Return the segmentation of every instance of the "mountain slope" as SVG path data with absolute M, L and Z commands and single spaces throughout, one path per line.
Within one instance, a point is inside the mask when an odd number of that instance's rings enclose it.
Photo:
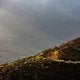
M 78 39 L 72 40 L 70 41 L 61 45 L 61 46 L 46 50 L 43 51 L 34 56 L 27 58 L 21 59 L 13 62 L 0 65 L 0 80 L 80 80 L 80 38 L 76 38 Z
M 56 47 L 52 49 L 48 49 L 43 51 L 39 54 L 37 54 L 38 57 L 42 55 L 44 58 L 48 58 L 53 60 L 54 59 L 61 60 L 70 61 L 68 60 L 72 61 L 76 61 L 80 60 L 80 36 L 79 38 L 72 40 L 66 43 L 64 43 L 58 47 Z

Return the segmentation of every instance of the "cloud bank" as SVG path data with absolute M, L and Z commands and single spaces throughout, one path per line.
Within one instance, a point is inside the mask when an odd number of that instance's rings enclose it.
M 65 0 L 67 1 L 61 0 L 15 0 L 17 1 L 9 0 L 5 0 L 0 2 L 0 50 L 4 50 L 0 53 L 3 57 L 4 58 L 0 60 L 3 61 L 5 56 L 3 53 L 4 53 L 10 58 L 7 58 L 8 60 L 11 59 L 10 57 L 13 57 L 14 59 L 20 57 L 30 55 L 34 55 L 32 54 L 37 53 L 42 50 L 47 48 L 54 47 L 56 45 L 58 45 L 64 41 L 73 38 L 78 37 L 80 34 L 80 0 Z M 6 51 L 10 53 L 14 53 L 14 55 L 3 52 Z M 15 58 L 14 57 L 15 55 Z

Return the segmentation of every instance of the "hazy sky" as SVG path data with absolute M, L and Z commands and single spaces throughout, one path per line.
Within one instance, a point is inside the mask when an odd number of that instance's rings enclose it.
M 0 62 L 11 60 L 23 57 L 29 55 L 33 55 L 41 51 L 42 50 L 52 47 L 56 46 L 54 45 L 58 45 L 60 44 L 64 42 L 62 41 L 66 41 L 76 37 L 80 36 L 80 0 L 0 0 Z

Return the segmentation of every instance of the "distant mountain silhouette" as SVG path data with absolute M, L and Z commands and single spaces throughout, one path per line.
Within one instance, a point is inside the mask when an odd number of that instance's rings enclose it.
M 41 52 L 36 55 L 32 56 L 28 58 L 21 59 L 10 63 L 2 64 L 0 66 L 0 80 L 80 80 L 80 36 L 79 38 L 72 40 L 66 43 L 64 43 L 58 47 L 48 49 Z

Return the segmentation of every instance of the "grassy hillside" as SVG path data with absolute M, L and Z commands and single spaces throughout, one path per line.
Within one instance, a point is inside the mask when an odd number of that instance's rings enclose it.
M 61 46 L 46 50 L 43 51 L 34 56 L 27 58 L 21 59 L 13 62 L 0 65 L 0 80 L 80 80 L 80 38 L 77 38 L 77 39 L 70 41 L 61 45 Z

